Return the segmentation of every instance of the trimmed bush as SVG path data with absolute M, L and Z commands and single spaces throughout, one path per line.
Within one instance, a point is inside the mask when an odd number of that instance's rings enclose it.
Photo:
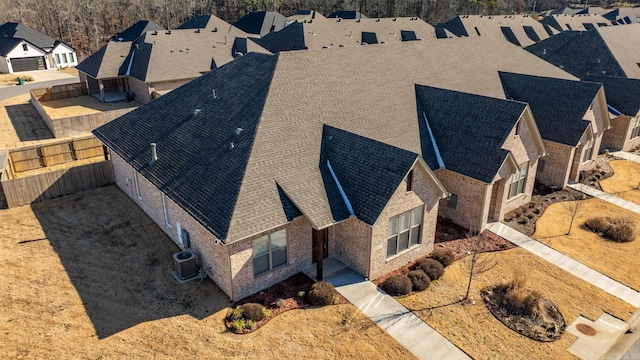
M 395 296 L 402 295 L 406 295 L 410 293 L 412 288 L 412 283 L 408 276 L 403 274 L 395 274 L 386 279 L 382 285 L 383 290 L 389 294 Z
M 455 260 L 455 254 L 450 249 L 436 248 L 431 255 L 433 259 L 437 260 L 439 262 L 444 266 L 442 267 L 447 267 L 452 264 Z
M 529 220 L 527 217 L 521 217 L 518 221 L 519 224 L 523 224 L 524 225 L 528 224 Z
M 532 213 L 530 212 L 526 214 L 526 216 L 528 219 L 532 219 L 536 216 Z
M 334 304 L 337 298 L 337 292 L 333 286 L 333 285 L 325 281 L 320 281 L 312 285 L 307 295 L 307 299 L 311 305 L 318 305 L 322 306 Z
M 422 291 L 428 288 L 430 284 L 430 279 L 424 271 L 420 270 L 410 271 L 407 275 L 411 282 L 413 291 Z
M 635 239 L 637 232 L 635 221 L 631 219 L 627 218 L 616 218 L 611 221 L 612 225 L 607 231 L 606 236 L 615 241 L 622 242 L 629 242 Z
M 275 301 L 275 305 L 279 308 L 281 308 L 285 306 L 286 305 L 285 300 L 280 298 Z
M 243 318 L 247 320 L 251 320 L 255 322 L 259 322 L 265 318 L 265 308 L 263 305 L 255 303 L 249 303 L 242 305 L 242 314 Z
M 438 261 L 430 258 L 424 258 L 416 261 L 416 270 L 420 269 L 426 273 L 432 281 L 440 278 L 444 273 L 444 268 L 442 264 Z
M 585 223 L 586 226 L 593 231 L 599 233 L 603 234 L 607 232 L 607 231 L 611 226 L 611 224 L 608 217 L 592 217 L 588 219 L 587 219 Z

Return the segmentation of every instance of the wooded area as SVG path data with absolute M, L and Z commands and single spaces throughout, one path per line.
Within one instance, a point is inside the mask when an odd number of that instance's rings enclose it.
M 81 56 L 81 60 L 101 47 L 107 39 L 139 20 L 151 20 L 164 27 L 174 28 L 194 16 L 204 14 L 213 14 L 232 24 L 250 11 L 275 10 L 286 16 L 291 15 L 296 9 L 313 9 L 323 14 L 327 15 L 336 10 L 358 10 L 369 17 L 417 16 L 433 25 L 447 20 L 459 14 L 511 14 L 531 11 L 535 2 L 537 11 L 569 5 L 569 1 L 557 0 L 333 0 L 326 1 L 314 0 L 54 0 L 0 0 L 0 24 L 9 21 L 21 22 L 30 27 L 73 46 Z M 592 0 L 587 4 L 595 6 L 611 4 L 611 0 Z

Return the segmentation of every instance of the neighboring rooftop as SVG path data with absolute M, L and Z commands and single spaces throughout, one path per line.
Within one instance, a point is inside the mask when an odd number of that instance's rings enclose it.
M 602 16 L 606 18 L 615 24 L 629 24 L 636 23 L 640 22 L 640 7 L 635 7 L 631 8 L 627 7 L 620 7 L 612 10 Z
M 358 11 L 352 10 L 339 10 L 334 12 L 327 16 L 327 18 L 332 18 L 351 19 L 366 19 L 367 17 Z
M 607 100 L 607 104 L 622 114 L 630 116 L 636 116 L 640 110 L 640 79 L 632 79 L 619 77 L 596 75 L 587 75 L 582 80 L 604 84 L 605 89 L 605 93 Z
M 440 167 L 426 123 L 428 124 L 445 167 L 450 170 L 490 184 L 510 152 L 502 148 L 509 135 L 527 107 L 526 103 L 465 93 L 427 86 L 416 85 L 416 92 L 419 116 L 424 114 L 424 118 L 420 118 L 420 134 L 422 145 L 422 153 L 428 165 L 434 170 Z
M 527 46 L 533 44 L 549 37 L 548 33 L 540 23 L 527 15 L 500 15 L 494 16 L 472 15 L 461 15 L 437 26 L 444 28 L 459 37 L 484 37 L 502 38 L 518 46 Z M 438 37 L 449 37 L 445 34 L 442 34 Z
M 132 41 L 136 39 L 148 31 L 155 31 L 153 30 L 161 31 L 166 29 L 159 25 L 158 25 L 151 21 L 145 20 L 140 20 L 122 32 L 115 35 L 109 40 L 114 41 L 119 41 L 128 42 Z
M 574 14 L 579 15 L 589 14 L 598 15 L 603 15 L 609 12 L 610 12 L 611 9 L 605 9 L 601 7 L 594 6 L 590 6 L 583 9 Z
M 25 40 L 33 45 L 46 51 L 50 51 L 55 46 L 56 40 L 44 34 L 34 30 L 20 23 L 12 22 L 6 22 L 0 26 L 0 42 L 1 42 L 7 39 L 16 38 Z
M 640 23 L 621 26 L 610 26 L 593 29 L 585 32 L 567 31 L 527 47 L 526 50 L 555 65 L 560 67 L 576 76 L 581 77 L 592 74 L 596 75 L 619 76 L 623 77 L 640 78 L 640 47 L 629 45 L 637 42 L 640 37 Z
M 528 103 L 538 126 L 541 135 L 543 139 L 572 146 L 578 143 L 591 122 L 583 119 L 602 87 L 601 83 L 581 82 L 553 78 L 519 74 L 504 72 L 500 72 L 500 78 L 507 98 Z M 558 99 L 558 101 L 550 101 L 550 99 Z
M 553 15 L 543 18 L 540 23 L 554 28 L 559 31 L 586 31 L 595 28 L 612 25 L 610 21 L 602 16 L 596 14 L 568 15 Z
M 354 141 L 356 135 L 416 154 L 422 154 L 415 84 L 426 85 L 505 99 L 498 71 L 520 72 L 569 79 L 576 78 L 501 39 L 479 38 L 448 41 L 433 39 L 380 46 L 358 46 L 348 50 L 290 51 L 273 56 L 251 53 L 183 86 L 96 130 L 97 136 L 172 199 L 220 238 L 232 242 L 286 223 L 291 215 L 291 202 L 317 229 L 329 226 L 342 218 L 328 194 L 332 191 L 324 169 L 319 166 L 325 125 L 351 133 L 344 141 Z M 159 160 L 149 167 L 151 141 L 157 143 Z M 340 182 L 350 181 L 344 171 L 334 169 Z M 459 66 L 449 60 L 464 57 L 466 66 Z M 347 195 L 357 199 L 361 194 Z
M 258 11 L 254 12 L 251 12 L 246 15 L 234 23 L 232 25 L 248 34 L 255 35 L 262 37 L 272 32 L 281 30 L 286 26 L 288 21 L 286 17 L 277 12 L 271 11 Z

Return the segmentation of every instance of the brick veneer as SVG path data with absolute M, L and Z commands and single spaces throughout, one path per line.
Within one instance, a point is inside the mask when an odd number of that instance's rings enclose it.
M 629 151 L 640 144 L 640 136 L 636 137 L 632 139 L 631 137 L 636 118 L 624 115 L 622 115 L 610 120 L 612 127 L 604 133 L 601 145 L 601 149 Z M 640 112 L 639 114 L 635 116 L 640 116 Z

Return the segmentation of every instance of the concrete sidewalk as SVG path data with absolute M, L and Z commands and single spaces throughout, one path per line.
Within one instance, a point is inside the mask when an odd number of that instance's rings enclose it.
M 487 225 L 487 229 L 496 234 L 568 272 L 597 287 L 619 298 L 637 308 L 640 307 L 640 293 L 602 274 L 567 256 L 501 223 L 494 222 Z
M 640 156 L 624 151 L 618 151 L 610 153 L 610 154 L 616 157 L 631 161 L 638 163 L 640 163 Z
M 584 193 L 608 202 L 623 208 L 634 212 L 640 214 L 640 205 L 627 201 L 610 194 L 601 191 L 589 186 L 579 183 L 568 184 L 567 186 L 573 189 Z
M 367 281 L 353 270 L 349 270 L 328 280 L 336 287 L 337 291 L 390 335 L 419 359 L 469 359 L 471 358 L 393 298 L 380 290 L 371 282 Z

